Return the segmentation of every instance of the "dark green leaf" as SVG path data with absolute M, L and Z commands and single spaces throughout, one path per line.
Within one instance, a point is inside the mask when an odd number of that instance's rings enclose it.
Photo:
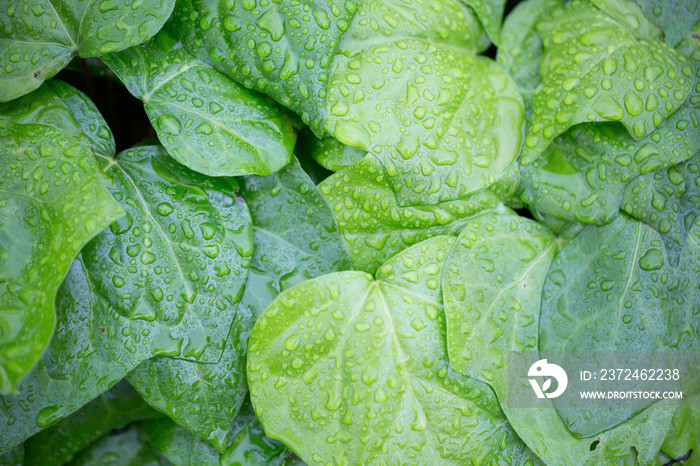
M 120 382 L 107 392 L 101 395 L 73 414 L 59 423 L 40 432 L 27 440 L 24 445 L 25 451 L 25 462 L 29 465 L 41 465 L 64 464 L 71 460 L 77 453 L 109 432 L 113 429 L 121 428 L 137 420 L 152 419 L 162 416 L 150 408 L 138 394 L 125 382 Z
M 144 42 L 161 28 L 172 11 L 176 0 L 128 0 L 120 2 L 109 0 L 104 0 L 97 4 L 89 0 L 57 1 L 49 0 L 43 3 L 28 3 L 22 0 L 6 0 L 0 13 L 3 26 L 0 30 L 0 64 L 4 70 L 0 77 L 0 101 L 12 100 L 34 90 L 66 66 L 75 55 L 82 57 L 92 57 L 119 50 Z
M 149 118 L 164 146 L 175 159 L 193 170 L 212 176 L 230 176 L 246 174 L 270 175 L 283 167 L 290 159 L 296 138 L 291 119 L 270 99 L 250 91 L 190 55 L 182 48 L 169 49 L 161 45 L 160 35 L 147 44 L 107 55 L 102 58 L 115 72 L 134 96 L 142 100 Z
M 140 438 L 138 428 L 134 427 L 124 432 L 118 433 L 105 437 L 79 454 L 68 466 L 168 466 L 172 464 L 161 456 L 144 439 Z

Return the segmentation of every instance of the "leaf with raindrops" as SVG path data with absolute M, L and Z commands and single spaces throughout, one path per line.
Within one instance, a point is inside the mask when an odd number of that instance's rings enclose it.
M 25 453 L 24 460 L 26 464 L 46 465 L 51 464 L 64 464 L 70 461 L 81 451 L 114 429 L 119 429 L 136 421 L 161 418 L 163 416 L 148 406 L 126 381 L 122 381 L 109 390 L 96 398 L 79 410 L 60 422 L 32 436 L 24 445 Z
M 147 440 L 141 434 L 135 425 L 123 431 L 118 430 L 94 443 L 77 455 L 68 465 L 73 466 L 92 466 L 96 465 L 105 466 L 171 466 L 170 462 L 159 454 Z
M 354 266 L 359 270 L 374 273 L 382 263 L 408 247 L 434 236 L 459 233 L 468 220 L 483 211 L 498 208 L 501 200 L 495 193 L 487 189 L 475 195 L 452 201 L 431 205 L 401 207 L 398 203 L 381 164 L 374 155 L 369 154 L 358 163 L 339 172 L 323 181 L 319 186 L 320 191 L 330 206 Z
M 84 244 L 124 213 L 103 183 L 91 144 L 93 135 L 85 134 L 77 122 L 81 110 L 97 112 L 80 92 L 64 84 L 43 88 L 13 103 L 0 105 L 0 256 L 0 394 L 15 393 L 19 382 L 36 364 L 52 338 L 56 319 L 54 307 L 54 299 L 71 263 Z M 106 139 L 111 141 L 111 134 L 107 130 Z M 94 122 L 101 127 L 101 117 Z M 65 103 L 69 99 L 73 108 Z M 80 110 L 73 114 L 74 107 Z
M 307 464 L 375 464 L 388 457 L 396 464 L 465 464 L 473 461 L 498 462 L 507 458 L 510 464 L 527 464 L 533 457 L 507 423 L 490 388 L 484 383 L 452 372 L 447 360 L 440 277 L 449 250 L 455 239 L 449 236 L 438 236 L 410 248 L 384 264 L 374 277 L 364 272 L 339 272 L 310 280 L 287 290 L 277 297 L 258 320 L 249 339 L 248 374 L 252 402 L 268 436 L 284 441 Z
M 237 418 L 230 424 L 228 437 L 229 441 L 224 452 L 220 453 L 205 441 L 193 435 L 186 430 L 167 419 L 147 421 L 138 424 L 139 430 L 157 450 L 175 466 L 187 466 L 195 464 L 204 466 L 239 465 L 289 466 L 304 464 L 294 459 L 294 455 L 280 442 L 266 437 L 264 431 L 249 402 L 245 402 Z
M 166 40 L 159 36 L 146 44 L 108 55 L 102 58 L 125 84 L 132 94 L 143 101 L 146 112 L 163 145 L 176 160 L 191 169 L 210 176 L 233 176 L 249 174 L 268 175 L 280 170 L 290 159 L 296 138 L 292 119 L 270 99 L 250 91 L 190 55 L 182 48 L 169 48 L 160 44 Z
M 533 97 L 533 113 L 522 154 L 523 165 L 529 165 L 542 155 L 554 138 L 578 123 L 610 121 L 621 123 L 635 140 L 648 136 L 683 105 L 695 88 L 696 76 L 693 66 L 686 58 L 664 43 L 648 38 L 638 38 L 623 25 L 585 0 L 575 0 L 565 6 L 551 11 L 537 23 L 536 28 L 544 44 L 544 56 L 542 62 L 542 80 Z
M 367 153 L 367 151 L 341 143 L 333 137 L 317 138 L 310 132 L 305 132 L 302 136 L 312 158 L 322 166 L 327 169 L 334 172 L 339 171 L 352 165 L 360 161 Z
M 176 0 L 100 0 L 96 2 L 89 0 L 30 2 L 22 0 L 6 0 L 0 13 L 3 25 L 0 31 L 0 64 L 2 68 L 0 75 L 0 102 L 9 101 L 31 92 L 66 66 L 74 56 L 85 57 L 96 57 L 106 53 L 121 50 L 146 41 L 160 30 L 170 15 Z
M 0 398 L 0 450 L 12 447 L 36 432 L 61 420 L 119 381 L 143 361 L 156 356 L 169 356 L 201 362 L 218 362 L 222 355 L 243 289 L 252 252 L 252 234 L 248 209 L 235 195 L 236 184 L 234 179 L 210 179 L 178 165 L 159 146 L 147 146 L 121 152 L 116 158 L 100 159 L 101 168 L 111 181 L 107 186 L 127 214 L 113 223 L 87 245 L 73 264 L 57 299 L 57 328 L 51 344 L 36 368 L 18 387 L 19 394 Z

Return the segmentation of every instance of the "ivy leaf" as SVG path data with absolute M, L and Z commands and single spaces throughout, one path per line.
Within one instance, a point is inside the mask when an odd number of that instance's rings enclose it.
M 642 223 L 622 215 L 609 225 L 586 229 L 569 242 L 553 262 L 544 285 L 540 323 L 539 349 L 543 351 L 640 351 L 660 351 L 669 347 L 674 334 L 670 317 L 674 312 L 674 301 L 670 295 L 672 271 L 669 265 L 665 245 L 659 234 Z M 570 408 L 554 399 L 554 404 L 569 430 L 582 437 L 590 437 L 621 423 L 645 406 L 625 403 L 610 409 Z
M 415 246 L 383 265 L 375 277 L 361 272 L 340 272 L 313 279 L 287 290 L 277 297 L 256 323 L 249 340 L 248 373 L 252 402 L 267 434 L 283 441 L 309 465 L 340 462 L 367 464 L 389 457 L 394 461 L 415 464 L 463 464 L 473 461 L 493 462 L 507 456 L 515 465 L 524 463 L 529 454 L 503 417 L 493 394 L 485 384 L 453 372 L 447 363 L 440 281 L 444 260 L 455 238 L 440 236 Z M 471 445 L 480 445 L 476 452 Z
M 129 375 L 129 380 L 150 404 L 196 435 L 207 440 L 222 454 L 227 447 L 230 425 L 238 413 L 247 392 L 245 381 L 246 341 L 256 319 L 281 290 L 322 274 L 347 269 L 350 265 L 328 207 L 315 189 L 314 185 L 295 160 L 291 165 L 276 174 L 265 177 L 251 176 L 243 178 L 240 194 L 246 201 L 253 221 L 253 242 L 255 246 L 244 295 L 238 307 L 221 359 L 214 363 L 198 363 L 165 357 L 155 358 L 144 363 Z
M 532 97 L 536 88 L 541 80 L 541 63 L 543 56 L 543 44 L 535 28 L 538 21 L 552 9 L 562 5 L 562 0 L 526 0 L 517 4 L 506 18 L 502 29 L 500 43 L 497 52 L 496 61 L 506 69 L 514 80 L 523 98 L 527 117 L 532 113 Z
M 145 45 L 107 55 L 102 58 L 124 83 L 132 94 L 143 101 L 146 112 L 164 146 L 175 159 L 193 170 L 212 176 L 232 176 L 246 174 L 266 175 L 278 171 L 290 160 L 296 139 L 292 121 L 272 100 L 247 90 L 189 54 L 182 48 L 168 48 L 160 45 L 160 36 Z
M 382 3 L 378 10 L 373 3 L 361 6 L 341 45 L 341 52 L 336 58 L 329 86 L 326 123 L 326 130 L 342 143 L 374 152 L 386 170 L 388 180 L 400 206 L 430 204 L 462 198 L 482 190 L 498 180 L 515 159 L 519 150 L 523 123 L 523 104 L 515 84 L 502 67 L 488 58 L 475 55 L 479 47 L 476 39 L 479 28 L 468 9 L 458 3 L 444 1 L 439 11 L 422 5 L 407 6 L 400 0 Z M 402 22 L 413 10 L 411 21 Z
M 529 165 L 543 153 L 553 139 L 574 125 L 584 122 L 614 121 L 622 123 L 633 138 L 637 140 L 651 134 L 663 121 L 680 108 L 695 87 L 695 71 L 686 58 L 665 44 L 654 40 L 639 39 L 612 18 L 583 0 L 575 0 L 538 22 L 537 29 L 544 44 L 545 55 L 542 65 L 542 83 L 534 93 L 532 120 L 522 153 L 522 164 Z
M 292 454 L 283 444 L 265 436 L 262 426 L 255 416 L 249 402 L 244 404 L 239 415 L 229 427 L 229 441 L 223 454 L 219 453 L 208 443 L 190 433 L 169 420 L 156 420 L 139 423 L 139 429 L 160 453 L 176 466 L 188 466 L 194 464 L 205 466 L 233 465 L 238 464 L 242 465 L 247 464 L 271 466 L 293 465 L 288 459 Z
M 177 31 L 186 49 L 195 56 L 248 88 L 264 92 L 299 115 L 320 136 L 323 132 L 323 122 L 327 87 L 335 54 L 357 8 L 355 1 L 327 0 L 308 7 L 300 3 L 280 6 L 273 2 L 268 4 L 232 3 L 221 0 L 185 0 L 178 2 L 171 21 L 173 30 Z
M 49 88 L 28 96 L 11 106 L 0 107 L 0 182 L 0 296 L 0 394 L 15 393 L 17 384 L 35 365 L 51 339 L 55 324 L 54 299 L 73 259 L 84 245 L 110 223 L 123 215 L 123 211 L 104 187 L 88 138 L 77 126 L 60 129 L 58 121 L 69 118 L 75 122 L 70 109 L 59 99 L 52 99 L 43 107 L 43 98 L 55 96 Z M 77 95 L 77 100 L 85 98 L 74 91 L 66 91 Z
M 406 248 L 431 237 L 447 234 L 456 235 L 470 219 L 482 211 L 496 208 L 500 203 L 498 196 L 488 190 L 458 200 L 432 205 L 402 207 L 398 203 L 382 165 L 372 153 L 359 162 L 329 177 L 318 186 L 320 191 L 330 206 L 354 266 L 358 269 L 372 273 L 384 262 Z
M 543 409 L 511 407 L 507 401 L 510 395 L 521 389 L 531 392 L 531 385 L 509 387 L 507 358 L 509 351 L 538 351 L 538 323 L 543 326 L 540 314 L 540 302 L 547 266 L 556 248 L 550 243 L 551 237 L 539 227 L 517 216 L 499 216 L 488 214 L 473 221 L 460 236 L 447 261 L 443 278 L 444 295 L 448 325 L 448 345 L 452 366 L 489 383 L 493 388 L 510 423 L 519 436 L 545 464 L 587 465 L 592 464 L 606 464 L 629 457 L 631 448 L 639 453 L 639 464 L 648 464 L 657 454 L 673 413 L 670 409 L 647 409 L 618 426 L 589 439 L 576 439 L 565 426 L 553 406 Z M 504 294 L 500 294 L 492 285 L 499 282 L 495 277 L 501 278 Z M 478 310 L 489 309 L 478 316 L 474 306 L 478 301 Z M 516 255 L 507 244 L 515 245 Z M 584 233 L 579 233 L 572 242 L 577 240 Z M 488 236 L 483 235 L 484 229 L 490 232 Z M 485 297 L 482 303 L 479 298 L 482 293 Z
M 106 1 L 96 5 L 88 1 L 64 2 L 50 2 L 29 5 L 20 0 L 8 0 L 1 14 L 3 27 L 0 31 L 0 64 L 4 70 L 0 77 L 0 102 L 12 100 L 36 89 L 47 79 L 51 78 L 68 64 L 74 56 L 84 57 L 95 57 L 109 52 L 121 50 L 145 41 L 159 31 L 172 11 L 176 0 L 127 0 L 123 2 Z
M 122 152 L 114 159 L 100 159 L 104 170 L 111 180 L 109 187 L 127 214 L 91 241 L 73 264 L 57 299 L 58 323 L 55 337 L 38 366 L 18 388 L 19 395 L 0 398 L 0 451 L 15 446 L 40 429 L 55 424 L 113 385 L 146 359 L 162 355 L 212 362 L 219 361 L 240 299 L 252 250 L 250 220 L 246 206 L 234 197 L 235 182 L 231 179 L 210 179 L 176 164 L 161 147 L 149 146 Z M 178 206 L 177 211 L 168 212 L 167 206 Z
M 648 136 L 636 141 L 617 123 L 598 123 L 576 126 L 554 141 L 540 158 L 521 170 L 521 199 L 541 212 L 569 221 L 603 224 L 609 222 L 616 216 L 624 197 L 626 187 L 631 180 L 641 175 L 666 168 L 691 158 L 700 152 L 700 96 L 697 89 L 685 105 L 660 125 L 658 129 Z
M 159 455 L 147 441 L 140 436 L 137 427 L 132 427 L 124 432 L 118 432 L 103 438 L 76 456 L 69 466 L 91 466 L 95 465 L 108 466 L 168 466 L 172 464 Z
M 506 0 L 460 0 L 465 4 L 474 10 L 484 29 L 493 43 L 497 45 L 501 45 L 501 28 Z
M 64 464 L 70 461 L 77 453 L 114 429 L 119 429 L 135 421 L 161 417 L 161 415 L 150 408 L 136 392 L 125 382 L 121 382 L 116 385 L 61 422 L 42 431 L 27 440 L 24 445 L 25 451 L 24 461 L 28 464 Z

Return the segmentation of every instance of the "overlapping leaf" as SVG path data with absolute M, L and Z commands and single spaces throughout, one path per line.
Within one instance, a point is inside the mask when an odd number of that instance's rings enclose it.
M 123 432 L 117 432 L 102 439 L 80 453 L 69 465 L 74 466 L 91 466 L 95 465 L 108 466 L 171 466 L 171 463 L 164 458 L 144 439 L 140 436 L 137 427 L 132 427 Z
M 38 366 L 19 388 L 20 394 L 0 399 L 1 450 L 6 449 L 21 442 L 35 432 L 64 418 L 113 385 L 144 360 L 160 355 L 212 362 L 219 360 L 241 296 L 252 251 L 250 221 L 246 206 L 234 196 L 235 183 L 230 179 L 210 179 L 177 165 L 160 147 L 148 146 L 122 152 L 114 159 L 101 159 L 103 169 L 111 181 L 109 188 L 126 212 L 126 216 L 110 226 L 88 244 L 74 263 L 57 300 L 58 326 L 54 339 Z
M 448 346 L 453 367 L 486 381 L 492 386 L 511 425 L 521 438 L 545 464 L 587 465 L 592 464 L 608 464 L 629 458 L 631 452 L 637 452 L 639 464 L 649 464 L 658 452 L 674 411 L 648 409 L 618 426 L 589 439 L 575 438 L 565 426 L 552 406 L 544 409 L 511 407 L 508 403 L 509 395 L 520 390 L 532 391 L 530 386 L 510 386 L 508 380 L 508 351 L 538 351 L 538 322 L 545 322 L 540 315 L 540 298 L 547 268 L 554 252 L 552 237 L 535 224 L 515 216 L 496 216 L 487 214 L 477 219 L 462 232 L 447 262 L 443 279 L 445 305 L 448 318 Z M 581 237 L 581 232 L 565 249 Z
M 453 373 L 447 362 L 440 280 L 444 262 L 454 237 L 439 236 L 408 249 L 381 267 L 375 278 L 363 272 L 334 273 L 305 282 L 282 293 L 260 317 L 249 339 L 248 374 L 252 401 L 267 434 L 288 444 L 308 464 L 346 463 L 363 464 L 381 461 L 417 464 L 463 464 L 470 461 L 496 462 L 506 460 L 512 464 L 523 464 L 532 458 L 503 417 L 490 387 L 474 379 Z
M 204 466 L 237 465 L 291 466 L 300 463 L 294 460 L 291 452 L 282 444 L 265 436 L 263 429 L 256 417 L 249 403 L 245 403 L 239 415 L 230 427 L 229 441 L 223 454 L 216 451 L 211 445 L 168 420 L 157 420 L 144 422 L 139 424 L 139 429 L 156 449 L 175 466 L 187 466 L 195 464 Z
M 161 44 L 160 36 L 145 45 L 107 55 L 103 59 L 126 85 L 132 94 L 143 101 L 147 114 L 166 149 L 176 160 L 194 170 L 212 176 L 231 176 L 247 174 L 267 175 L 276 172 L 290 160 L 296 137 L 291 119 L 270 99 L 247 90 L 189 54 L 183 48 L 172 48 Z
M 585 122 L 604 121 L 620 122 L 635 140 L 649 135 L 667 118 L 681 107 L 695 87 L 695 71 L 686 58 L 664 43 L 646 38 L 640 39 L 610 16 L 583 0 L 576 0 L 561 8 L 555 10 L 538 22 L 537 29 L 544 44 L 545 55 L 542 64 L 542 82 L 534 94 L 532 118 L 522 155 L 523 164 L 528 165 L 537 159 L 545 150 L 553 139 L 574 125 Z
M 0 190 L 0 394 L 13 393 L 18 383 L 35 365 L 51 339 L 55 324 L 54 299 L 73 259 L 85 243 L 123 213 L 108 191 L 103 187 L 91 144 L 95 137 L 103 137 L 100 143 L 111 144 L 111 132 L 85 135 L 77 120 L 84 114 L 94 116 L 97 112 L 82 94 L 62 84 L 39 90 L 17 102 L 0 107 Z M 103 132 L 103 119 L 95 118 L 93 126 Z
M 381 164 L 373 155 L 369 154 L 359 162 L 333 175 L 319 185 L 319 189 L 330 206 L 355 268 L 372 273 L 385 261 L 406 248 L 426 239 L 442 234 L 457 234 L 469 219 L 483 210 L 496 208 L 500 204 L 499 197 L 490 190 L 485 190 L 473 196 L 434 205 L 400 207 Z
M 168 18 L 175 4 L 175 0 L 127 0 L 122 2 L 103 0 L 96 4 L 89 0 L 78 0 L 66 2 L 49 1 L 29 4 L 21 0 L 7 0 L 3 5 L 0 33 L 0 64 L 4 72 L 0 75 L 0 102 L 11 100 L 33 91 L 67 65 L 74 56 L 91 57 L 105 53 L 124 49 L 143 42 L 158 32 Z

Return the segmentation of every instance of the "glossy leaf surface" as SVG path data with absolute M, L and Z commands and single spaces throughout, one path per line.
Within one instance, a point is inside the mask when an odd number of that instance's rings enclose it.
M 40 429 L 58 422 L 113 385 L 146 359 L 161 355 L 213 362 L 219 360 L 236 312 L 235 304 L 240 299 L 252 251 L 250 221 L 246 206 L 234 197 L 235 184 L 229 179 L 210 180 L 177 164 L 160 147 L 148 146 L 123 152 L 115 159 L 102 159 L 103 169 L 113 181 L 109 186 L 128 215 L 104 231 L 87 245 L 73 265 L 57 299 L 58 323 L 55 338 L 38 366 L 19 387 L 20 395 L 4 397 L 0 400 L 1 450 L 16 445 Z M 178 211 L 168 211 L 167 206 L 178 206 Z M 139 279 L 127 282 L 130 273 Z
M 475 55 L 479 48 L 479 27 L 470 10 L 458 2 L 445 1 L 436 9 L 424 2 L 394 1 L 368 2 L 360 7 L 341 45 L 329 86 L 326 130 L 342 143 L 374 152 L 382 163 L 399 205 L 418 205 L 458 199 L 486 188 L 500 178 L 517 155 L 522 137 L 523 105 L 515 84 L 502 67 L 488 58 Z
M 329 170 L 334 171 L 339 171 L 352 165 L 360 161 L 367 153 L 366 151 L 343 144 L 331 137 L 319 139 L 312 135 L 308 137 L 309 141 L 308 146 L 312 156 L 320 165 Z
M 129 0 L 122 2 L 105 0 L 97 4 L 89 0 L 77 0 L 65 2 L 48 1 L 42 4 L 29 4 L 21 0 L 9 0 L 3 3 L 3 10 L 0 14 L 3 26 L 0 30 L 0 64 L 4 70 L 0 77 L 0 101 L 12 100 L 34 90 L 66 66 L 75 55 L 82 57 L 94 57 L 105 53 L 124 49 L 143 42 L 158 32 L 168 18 L 175 4 L 175 0 Z
M 458 233 L 469 219 L 483 210 L 497 208 L 500 199 L 488 189 L 467 198 L 433 205 L 403 207 L 399 205 L 381 163 L 370 153 L 358 163 L 333 175 L 319 185 L 319 189 L 330 206 L 353 263 L 357 269 L 372 273 L 385 261 L 406 248 L 434 236 Z
M 175 466 L 188 466 L 194 464 L 205 466 L 234 465 L 278 466 L 295 464 L 292 458 L 292 453 L 279 442 L 265 436 L 262 426 L 255 416 L 252 408 L 249 403 L 245 403 L 238 417 L 234 420 L 229 429 L 229 441 L 223 454 L 216 451 L 211 445 L 168 420 L 157 420 L 144 422 L 139 424 L 139 429 L 156 449 Z
M 656 40 L 640 39 L 612 18 L 583 0 L 577 0 L 555 11 L 538 22 L 537 29 L 544 44 L 545 57 L 542 63 L 542 81 L 533 98 L 533 114 L 522 156 L 523 164 L 528 165 L 542 154 L 554 138 L 578 123 L 598 121 L 619 121 L 634 139 L 640 139 L 650 134 L 685 102 L 695 86 L 695 71 L 687 59 L 665 44 Z
M 393 464 L 462 464 L 476 459 L 515 464 L 525 463 L 528 453 L 503 417 L 492 392 L 486 385 L 450 371 L 444 344 L 444 317 L 441 302 L 440 276 L 445 257 L 455 238 L 440 236 L 415 246 L 385 264 L 375 278 L 363 272 L 340 272 L 305 282 L 282 293 L 257 321 L 249 340 L 248 373 L 252 401 L 268 435 L 286 442 L 308 465 L 344 461 L 350 464 L 372 463 L 381 460 Z
M 309 4 L 273 2 L 263 4 L 228 2 L 221 0 L 184 0 L 178 3 L 173 15 L 172 23 L 188 51 L 246 87 L 263 92 L 297 113 L 320 136 L 323 132 L 323 122 L 328 83 L 335 54 L 357 8 L 355 1 L 321 0 Z
M 35 365 L 51 339 L 55 324 L 54 299 L 73 259 L 86 242 L 124 213 L 102 184 L 101 177 L 88 137 L 82 132 L 68 106 L 50 89 L 42 89 L 12 104 L 0 106 L 0 155 L 3 161 L 0 165 L 0 311 L 0 394 L 13 393 L 18 383 Z M 85 98 L 76 91 L 72 94 L 79 100 Z M 62 119 L 71 119 L 65 130 Z M 85 108 L 89 103 L 81 101 Z
M 86 447 L 114 429 L 122 428 L 128 424 L 140 420 L 158 418 L 162 416 L 150 408 L 136 392 L 125 382 L 120 382 L 110 390 L 104 393 L 70 416 L 57 424 L 38 433 L 26 441 L 24 445 L 25 453 L 24 462 L 29 465 L 65 464 Z
M 292 122 L 272 100 L 246 89 L 187 53 L 184 49 L 165 47 L 159 37 L 146 45 L 134 47 L 124 51 L 107 55 L 103 59 L 125 84 L 133 95 L 143 101 L 146 112 L 168 153 L 181 163 L 196 171 L 212 176 L 233 176 L 247 174 L 267 175 L 275 172 L 289 162 L 296 138 Z

